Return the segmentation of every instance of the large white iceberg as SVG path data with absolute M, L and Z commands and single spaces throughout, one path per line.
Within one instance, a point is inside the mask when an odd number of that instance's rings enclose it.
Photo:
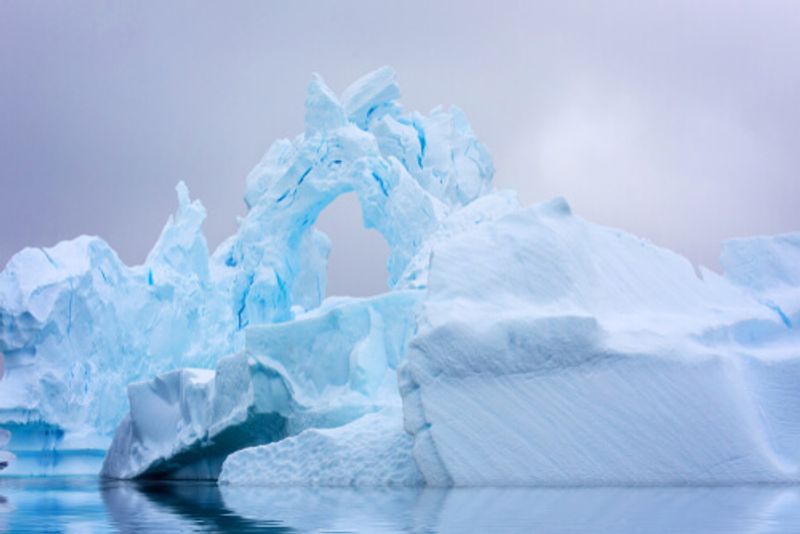
M 800 481 L 800 390 L 800 234 L 747 239 L 724 244 L 723 275 L 692 266 L 686 259 L 623 232 L 594 225 L 574 216 L 563 199 L 523 209 L 513 192 L 493 190 L 491 159 L 458 109 L 435 109 L 427 115 L 402 110 L 393 70 L 384 67 L 357 81 L 338 98 L 318 76 L 311 80 L 306 99 L 305 133 L 275 142 L 248 177 L 244 199 L 249 209 L 238 230 L 210 255 L 201 228 L 206 211 L 178 184 L 179 206 L 143 266 L 127 267 L 101 239 L 84 237 L 46 249 L 23 249 L 0 275 L 0 348 L 6 360 L 6 375 L 0 383 L 0 425 L 12 429 L 11 449 L 23 459 L 10 467 L 17 472 L 96 471 L 113 435 L 101 472 L 108 477 L 218 478 L 226 484 L 406 485 L 671 484 Z M 325 298 L 329 239 L 313 227 L 319 215 L 337 197 L 351 191 L 358 197 L 364 226 L 378 230 L 390 247 L 387 294 L 365 299 Z
M 688 260 L 618 230 L 593 225 L 574 216 L 564 201 L 557 200 L 519 211 L 435 246 L 426 296 L 418 317 L 418 332 L 409 349 L 401 377 L 406 429 L 414 435 L 414 457 L 427 482 L 435 485 L 620 484 L 703 484 L 800 481 L 800 302 L 797 298 L 800 240 L 792 235 L 727 244 L 724 264 L 733 281 L 702 268 L 698 274 Z

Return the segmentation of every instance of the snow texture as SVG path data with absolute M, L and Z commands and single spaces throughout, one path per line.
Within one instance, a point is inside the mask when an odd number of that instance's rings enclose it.
M 414 486 L 422 484 L 422 478 L 414 462 L 411 451 L 413 440 L 403 428 L 401 415 L 398 410 L 388 410 L 366 415 L 346 425 L 330 429 L 308 429 L 297 435 L 271 444 L 243 449 L 228 456 L 224 464 L 219 480 L 221 484 L 286 486 L 299 485 L 332 486 Z

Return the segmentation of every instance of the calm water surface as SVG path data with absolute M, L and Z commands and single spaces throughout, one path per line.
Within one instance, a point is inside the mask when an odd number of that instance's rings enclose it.
M 533 489 L 523 488 L 357 490 L 336 488 L 287 488 L 219 487 L 211 483 L 149 483 L 109 482 L 87 477 L 33 478 L 0 478 L 0 532 L 258 532 L 291 533 L 309 532 L 512 533 L 546 532 L 561 533 L 590 532 L 649 533 L 800 533 L 800 487 L 646 488 Z

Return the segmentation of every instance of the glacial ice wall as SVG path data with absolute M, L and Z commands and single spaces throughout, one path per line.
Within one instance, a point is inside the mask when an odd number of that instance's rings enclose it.
M 211 369 L 222 357 L 244 351 L 244 331 L 248 326 L 286 322 L 317 308 L 325 296 L 329 239 L 313 227 L 321 211 L 341 194 L 354 191 L 359 198 L 364 226 L 378 230 L 389 244 L 388 287 L 402 289 L 424 288 L 429 236 L 439 231 L 444 218 L 491 190 L 492 166 L 488 152 L 477 140 L 460 110 L 437 108 L 427 115 L 402 111 L 394 72 L 386 67 L 368 74 L 346 90 L 340 99 L 316 76 L 310 84 L 306 101 L 306 131 L 292 140 L 277 140 L 247 178 L 245 200 L 249 210 L 235 233 L 210 254 L 201 230 L 206 211 L 182 183 L 177 186 L 179 206 L 142 266 L 125 266 L 111 248 L 99 238 L 83 236 L 50 248 L 27 248 L 13 257 L 0 275 L 0 350 L 5 358 L 6 375 L 0 383 L 0 423 L 16 427 L 11 449 L 23 446 L 30 457 L 62 451 L 39 464 L 43 472 L 58 472 L 57 458 L 67 450 L 103 451 L 130 404 L 123 392 L 128 384 L 185 366 Z M 91 456 L 89 469 L 98 469 L 95 452 Z

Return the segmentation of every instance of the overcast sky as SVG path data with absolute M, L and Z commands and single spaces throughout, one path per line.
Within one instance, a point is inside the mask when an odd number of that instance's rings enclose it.
M 273 140 L 302 132 L 304 92 L 312 72 L 319 72 L 337 92 L 364 73 L 387 63 L 397 70 L 405 108 L 426 111 L 438 104 L 461 106 L 494 158 L 496 186 L 517 189 L 526 204 L 564 195 L 579 215 L 596 222 L 620 227 L 687 255 L 693 261 L 715 268 L 723 238 L 800 230 L 800 3 L 795 1 L 545 2 L 353 2 L 125 2 L 1 0 L 0 5 L 0 266 L 25 245 L 46 246 L 85 233 L 103 236 L 127 263 L 141 263 L 176 204 L 174 185 L 183 179 L 210 212 L 204 229 L 212 247 L 236 230 L 236 216 L 244 213 L 244 177 Z M 376 233 L 362 230 L 354 199 L 344 197 L 323 213 L 319 225 L 333 240 L 330 293 L 369 294 L 385 289 L 387 248 Z

